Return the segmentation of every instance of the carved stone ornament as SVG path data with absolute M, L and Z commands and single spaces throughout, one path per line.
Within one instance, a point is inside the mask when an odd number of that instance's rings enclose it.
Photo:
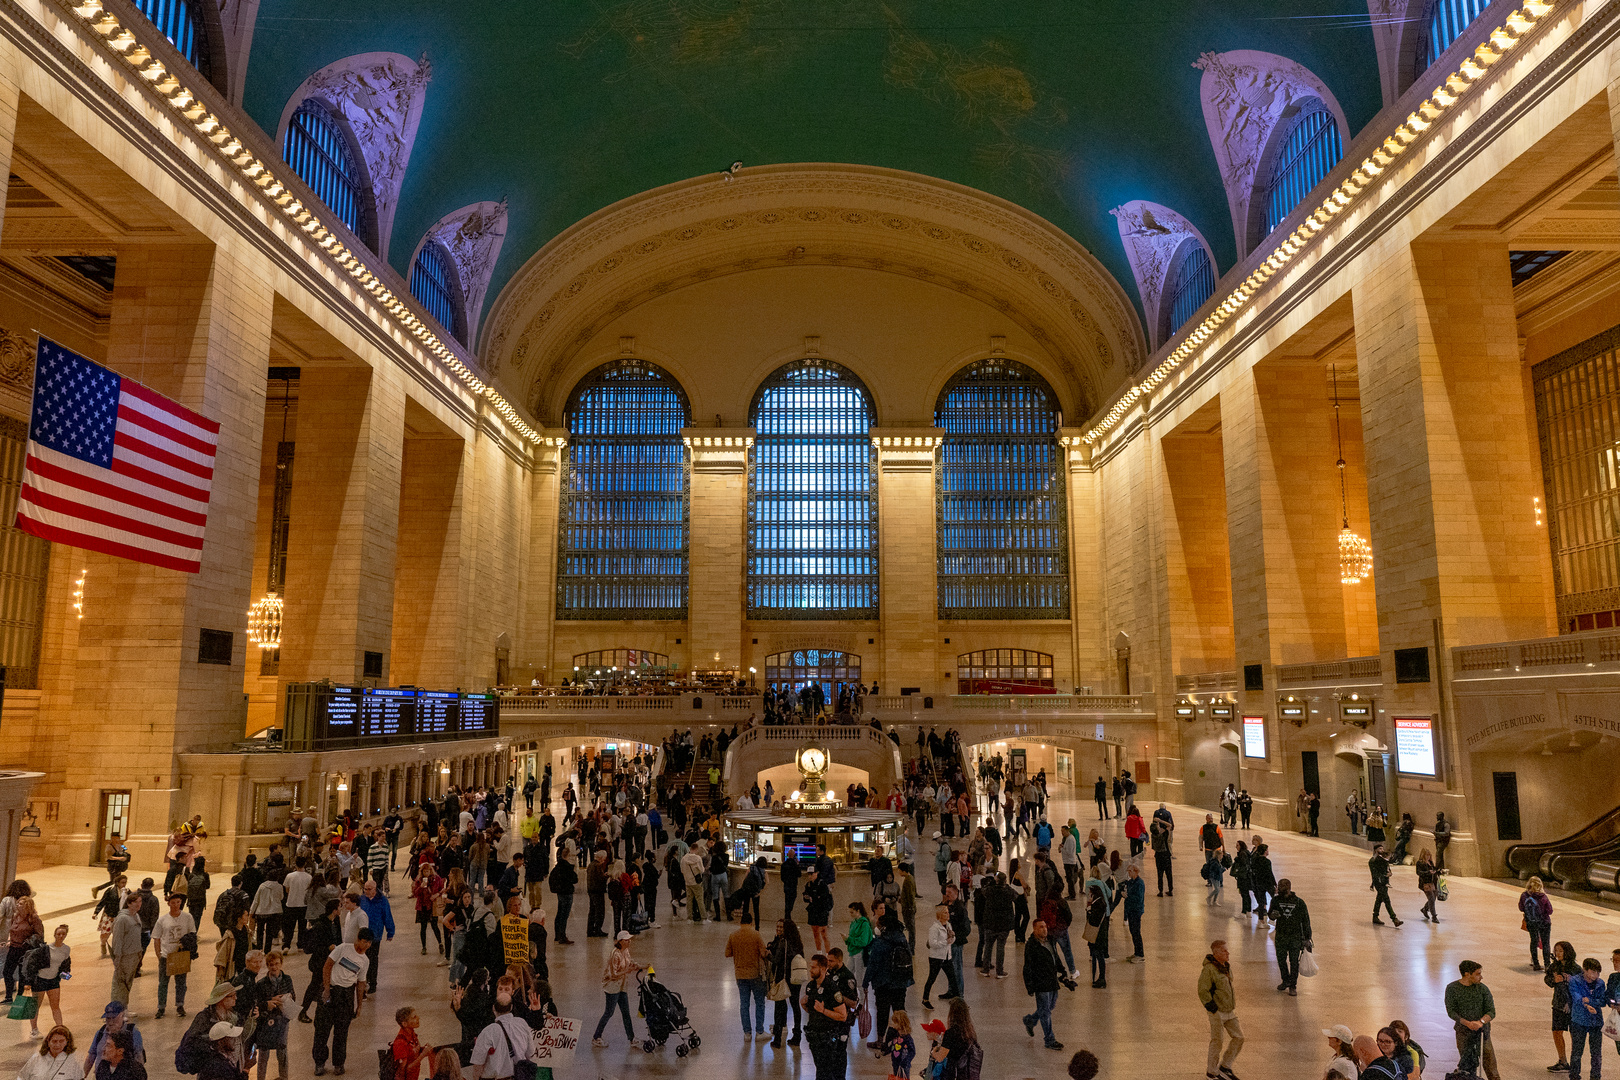
M 503 198 L 500 202 L 479 202 L 461 208 L 439 220 L 427 233 L 427 238 L 438 242 L 446 249 L 455 268 L 464 302 L 468 342 L 475 342 L 482 309 L 494 267 L 498 259 L 507 230 L 508 204 Z
M 37 345 L 37 338 L 0 328 L 0 386 L 29 395 L 32 391 Z
M 1200 95 L 1206 124 L 1227 194 L 1240 255 L 1247 255 L 1249 210 L 1263 156 L 1285 111 L 1304 98 L 1319 97 L 1334 115 L 1345 143 L 1349 142 L 1349 130 L 1342 110 L 1324 83 L 1300 64 L 1278 55 L 1248 49 L 1222 53 L 1206 52 L 1192 65 L 1204 72 L 1200 85 Z
M 582 220 L 548 243 L 516 273 L 495 302 L 480 351 L 488 366 L 499 369 L 509 392 L 521 392 L 537 415 L 550 416 L 561 407 L 556 392 L 582 349 L 614 318 L 651 298 L 721 275 L 791 265 L 867 266 L 956 290 L 992 307 L 1025 328 L 1043 346 L 1067 380 L 1068 411 L 1084 416 L 1147 355 L 1141 325 L 1124 290 L 1088 251 L 1037 215 L 968 188 L 915 174 L 867 166 L 794 164 L 744 168 L 728 183 L 702 176 L 631 197 Z
M 1133 200 L 1111 210 L 1117 221 L 1122 243 L 1135 276 L 1153 348 L 1159 347 L 1160 304 L 1169 300 L 1165 296 L 1173 256 L 1188 238 L 1194 238 L 1215 263 L 1208 244 L 1197 229 L 1180 214 L 1163 205 L 1143 200 Z
M 426 55 L 416 62 L 398 53 L 363 53 L 340 60 L 311 75 L 292 95 L 283 113 L 276 140 L 281 144 L 292 115 L 305 100 L 313 96 L 329 104 L 348 124 L 362 155 L 375 200 L 378 235 L 378 254 L 385 260 L 399 196 L 422 111 L 425 86 L 432 74 Z

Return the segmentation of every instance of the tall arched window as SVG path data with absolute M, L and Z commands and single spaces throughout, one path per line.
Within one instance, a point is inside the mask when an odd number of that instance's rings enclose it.
M 199 21 L 199 13 L 188 0 L 134 0 L 135 5 L 144 16 L 165 35 L 192 66 L 207 79 L 211 79 L 207 34 Z
M 1041 377 L 1022 365 L 1001 358 L 980 361 L 959 372 L 943 390 L 936 407 L 935 424 L 946 431 L 938 482 L 938 616 L 943 619 L 1012 619 L 1067 618 L 1069 614 L 1065 480 L 1061 448 L 1056 438 L 1059 416 L 1055 395 Z
M 462 326 L 458 319 L 459 310 L 453 265 L 443 246 L 431 239 L 424 242 L 414 261 L 409 282 L 412 294 L 446 331 L 459 340 L 463 340 Z
M 1342 156 L 1342 140 L 1334 115 L 1320 99 L 1312 97 L 1299 102 L 1299 112 L 1287 124 L 1293 125 L 1278 133 L 1281 140 L 1275 156 L 1274 165 L 1265 195 L 1265 234 L 1275 230 L 1302 199 L 1323 180 Z
M 561 620 L 600 619 L 680 619 L 686 613 L 688 580 L 688 478 L 681 430 L 689 423 L 689 408 L 683 391 L 667 373 L 649 363 L 633 360 L 612 362 L 593 371 L 578 385 L 566 410 L 568 437 L 561 503 L 556 617 Z
M 750 462 L 747 585 L 747 615 L 759 619 L 871 619 L 878 611 L 877 505 L 873 448 L 870 443 L 871 407 L 865 387 L 850 371 L 826 360 L 803 360 L 778 369 L 756 393 L 750 416 L 757 435 Z
M 311 98 L 304 101 L 292 116 L 285 134 L 283 156 L 315 194 L 327 205 L 352 232 L 361 235 L 362 215 L 361 171 L 358 164 L 358 156 L 349 139 L 328 107 L 317 99 Z
M 1213 294 L 1216 282 L 1214 268 L 1203 245 L 1192 237 L 1185 240 L 1174 264 L 1173 278 L 1167 291 L 1168 323 L 1160 340 L 1166 340 L 1191 318 Z
M 1422 32 L 1418 40 L 1414 76 L 1421 75 L 1463 32 L 1489 5 L 1489 0 L 1429 0 L 1423 9 Z

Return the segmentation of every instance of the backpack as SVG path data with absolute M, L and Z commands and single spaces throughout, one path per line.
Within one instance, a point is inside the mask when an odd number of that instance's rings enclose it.
M 175 1051 L 174 1066 L 178 1073 L 188 1075 L 198 1075 L 206 1061 L 210 1046 L 203 1035 L 195 1035 L 189 1030 L 182 1038 Z
M 904 940 L 890 945 L 887 962 L 890 986 L 906 987 L 914 980 L 914 955 L 909 942 Z
M 485 917 L 481 916 L 470 922 L 466 930 L 462 955 L 467 968 L 471 969 L 482 965 L 492 946 L 492 936 Z
M 394 1080 L 398 1076 L 400 1063 L 393 1055 L 392 1046 L 377 1049 L 378 1057 L 378 1074 L 379 1080 Z

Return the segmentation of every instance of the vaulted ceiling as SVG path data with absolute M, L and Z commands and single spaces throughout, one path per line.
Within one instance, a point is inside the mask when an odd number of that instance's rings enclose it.
M 1222 271 L 1236 259 L 1229 210 L 1199 102 L 1199 55 L 1247 48 L 1278 54 L 1309 68 L 1330 89 L 1355 132 L 1380 108 L 1379 72 L 1365 7 L 1357 0 L 849 0 L 605 0 L 531 5 L 433 0 L 275 0 L 259 10 L 243 104 L 264 129 L 274 134 L 289 98 L 309 74 L 355 53 L 427 54 L 433 70 L 387 250 L 402 273 L 422 235 L 451 210 L 484 200 L 509 199 L 508 231 L 489 291 L 491 299 L 546 241 L 588 214 L 638 192 L 742 163 L 841 162 L 910 170 L 978 188 L 1023 206 L 1076 238 L 1136 296 L 1112 207 L 1143 198 L 1178 210 L 1209 239 Z

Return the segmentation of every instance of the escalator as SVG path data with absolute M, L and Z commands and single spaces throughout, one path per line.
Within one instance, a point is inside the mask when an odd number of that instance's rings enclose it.
M 1534 875 L 1569 886 L 1616 890 L 1620 869 L 1620 805 L 1611 809 L 1571 836 L 1549 843 L 1517 844 L 1508 847 L 1504 855 L 1509 870 L 1522 880 Z

